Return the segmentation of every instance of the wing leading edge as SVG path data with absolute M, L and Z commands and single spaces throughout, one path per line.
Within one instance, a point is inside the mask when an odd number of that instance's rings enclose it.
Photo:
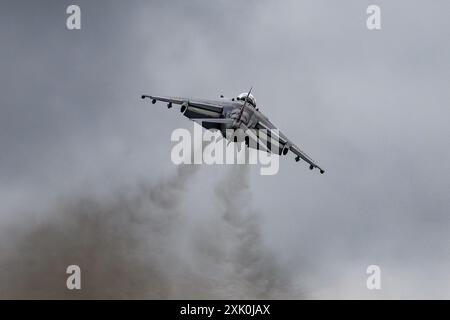
M 203 125 L 207 128 L 211 125 L 211 128 L 220 124 L 230 123 L 230 119 L 222 119 L 223 107 L 219 102 L 206 100 L 184 98 L 180 97 L 141 95 L 142 99 L 150 98 L 154 105 L 157 101 L 166 102 L 168 108 L 171 108 L 173 104 L 181 105 L 181 112 L 187 117 L 196 122 L 204 122 L 207 126 Z M 322 174 L 326 171 L 321 167 L 296 145 L 289 140 L 284 134 L 278 131 L 278 139 L 282 145 L 296 155 L 295 161 L 299 162 L 301 158 L 310 165 L 310 169 L 318 168 Z M 255 126 L 257 129 L 278 130 L 266 117 L 263 121 L 258 121 Z M 205 121 L 208 117 L 212 120 Z M 275 133 L 271 133 L 273 137 Z
M 185 105 L 187 107 L 191 108 L 195 108 L 215 113 L 210 115 L 213 117 L 217 114 L 221 114 L 223 110 L 223 106 L 220 105 L 211 101 L 197 99 L 193 99 L 180 97 L 156 96 L 148 95 L 142 95 L 141 98 L 146 99 L 147 98 L 151 100 L 154 105 L 158 101 L 164 102 L 168 103 L 168 107 L 171 108 L 173 104 L 181 105 Z
M 259 121 L 256 126 L 257 128 L 269 130 L 278 130 L 278 136 L 276 136 L 276 132 L 271 132 L 272 137 L 277 138 L 282 145 L 289 148 L 289 150 L 295 154 L 296 156 L 295 160 L 298 162 L 301 159 L 308 163 L 310 165 L 310 169 L 319 168 L 321 175 L 326 171 L 320 166 L 311 158 L 296 145 L 293 143 L 280 131 L 270 122 L 268 121 Z

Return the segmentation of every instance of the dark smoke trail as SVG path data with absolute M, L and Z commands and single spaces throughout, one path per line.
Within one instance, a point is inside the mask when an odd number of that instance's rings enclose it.
M 239 165 L 233 166 L 225 178 L 216 188 L 216 195 L 223 219 L 230 228 L 230 238 L 236 241 L 235 247 L 230 253 L 230 258 L 233 263 L 233 271 L 239 277 L 245 292 L 244 297 L 249 297 L 258 299 L 271 298 L 283 298 L 292 297 L 293 292 L 289 281 L 289 277 L 280 267 L 277 263 L 274 256 L 264 247 L 262 239 L 258 212 L 252 206 L 249 179 L 249 165 Z
M 175 175 L 158 183 L 154 186 L 141 186 L 140 190 L 125 194 L 117 193 L 108 200 L 101 200 L 86 196 L 73 199 L 65 199 L 45 213 L 44 220 L 24 230 L 22 226 L 3 235 L 0 257 L 0 298 L 167 298 L 171 296 L 170 282 L 165 271 L 164 263 L 173 253 L 166 244 L 167 238 L 177 228 L 173 221 L 178 216 L 177 208 L 182 200 L 182 193 L 188 181 L 198 169 L 194 166 L 179 166 Z M 82 291 L 67 291 L 65 269 L 72 264 L 79 265 L 82 271 Z

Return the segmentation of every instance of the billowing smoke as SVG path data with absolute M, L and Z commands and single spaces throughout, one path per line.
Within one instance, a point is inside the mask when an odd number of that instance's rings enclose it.
M 248 296 L 259 298 L 282 298 L 292 297 L 293 291 L 289 282 L 290 278 L 280 267 L 271 253 L 265 249 L 262 240 L 259 217 L 258 212 L 252 206 L 249 178 L 249 165 L 233 166 L 226 177 L 216 188 L 216 195 L 218 199 L 218 206 L 223 220 L 231 236 L 229 240 L 234 242 L 233 249 L 230 254 L 233 265 L 233 272 L 240 277 L 242 282 L 246 284 L 244 287 L 247 291 L 242 292 L 243 297 Z M 299 298 L 298 292 L 296 298 Z
M 0 280 L 2 284 L 0 298 L 163 298 L 170 297 L 170 279 L 165 278 L 165 260 L 174 252 L 166 243 L 176 227 L 177 207 L 181 200 L 181 195 L 188 180 L 196 171 L 196 166 L 180 166 L 172 177 L 161 181 L 153 186 L 141 185 L 134 190 L 118 191 L 107 197 L 97 198 L 87 195 L 62 200 L 42 215 L 42 221 L 36 222 L 30 230 L 14 230 L 5 235 L 0 258 L 1 267 Z M 82 271 L 82 291 L 67 291 L 65 279 L 67 266 L 72 264 L 79 265 Z
M 219 182 L 212 197 L 217 206 L 206 219 L 189 224 L 191 210 L 182 205 L 188 196 L 187 190 L 199 166 L 179 166 L 175 174 L 153 185 L 143 183 L 131 190 L 119 190 L 108 196 L 79 195 L 63 199 L 35 219 L 32 225 L 24 230 L 23 225 L 3 234 L 0 257 L 0 298 L 111 298 L 115 299 L 130 298 L 276 298 L 288 293 L 288 278 L 278 267 L 274 257 L 263 246 L 259 225 L 258 214 L 251 205 L 247 166 L 231 166 L 225 178 Z M 82 290 L 70 292 L 66 287 L 66 267 L 73 264 L 79 265 L 82 273 Z

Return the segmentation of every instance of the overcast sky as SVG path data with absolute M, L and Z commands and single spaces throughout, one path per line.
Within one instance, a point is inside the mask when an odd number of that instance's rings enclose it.
M 108 287 L 109 281 L 84 289 L 88 297 L 175 298 L 251 298 L 268 297 L 315 298 L 450 298 L 450 151 L 448 147 L 450 108 L 450 3 L 444 0 L 360 1 L 140 1 L 2 1 L 0 5 L 0 249 L 0 297 L 73 297 L 65 289 L 65 265 L 80 264 L 87 281 L 94 282 L 108 270 L 110 279 L 123 279 L 119 286 Z M 292 156 L 281 159 L 280 172 L 274 176 L 260 176 L 258 166 L 246 169 L 223 166 L 178 169 L 170 162 L 171 132 L 177 128 L 192 128 L 193 124 L 174 110 L 139 100 L 142 93 L 206 98 L 233 97 L 252 86 L 259 108 L 290 138 L 328 171 L 323 175 L 309 171 L 305 163 L 295 163 Z M 66 30 L 66 7 L 74 2 L 81 7 L 82 30 Z M 382 270 L 382 291 L 369 291 L 366 287 L 366 268 L 374 263 Z M 367 5 L 378 4 L 381 8 L 382 30 L 370 32 L 366 27 Z M 150 198 L 135 210 L 142 187 Z M 134 226 L 135 211 L 150 221 Z M 161 233 L 158 218 L 172 226 Z M 114 218 L 98 207 L 114 208 Z M 86 197 L 95 204 L 79 207 Z M 118 240 L 102 247 L 97 243 Z M 116 199 L 129 196 L 125 202 Z

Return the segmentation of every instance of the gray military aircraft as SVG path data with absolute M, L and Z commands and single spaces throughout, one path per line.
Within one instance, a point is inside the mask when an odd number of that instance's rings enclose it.
M 287 155 L 290 150 L 296 155 L 295 159 L 297 162 L 302 159 L 309 164 L 311 170 L 317 167 L 322 175 L 325 171 L 320 166 L 276 128 L 262 112 L 257 108 L 255 97 L 251 94 L 252 88 L 248 92 L 242 93 L 235 98 L 227 99 L 222 96 L 220 100 L 192 99 L 191 98 L 143 95 L 140 97 L 143 99 L 149 98 L 154 105 L 157 101 L 166 102 L 169 109 L 175 104 L 181 106 L 180 112 L 188 118 L 201 124 L 205 129 L 212 130 L 219 130 L 225 138 L 230 139 L 225 133 L 230 129 L 235 130 L 241 129 L 245 134 L 245 142 L 247 146 L 259 149 L 263 149 L 269 152 L 275 153 L 275 149 L 280 155 Z M 270 141 L 278 141 L 278 146 L 275 148 L 271 147 Z M 266 135 L 258 135 L 257 131 L 265 131 Z M 234 142 L 242 142 L 237 140 L 237 135 L 234 135 Z M 250 143 L 250 138 L 252 142 L 256 142 L 256 144 Z

